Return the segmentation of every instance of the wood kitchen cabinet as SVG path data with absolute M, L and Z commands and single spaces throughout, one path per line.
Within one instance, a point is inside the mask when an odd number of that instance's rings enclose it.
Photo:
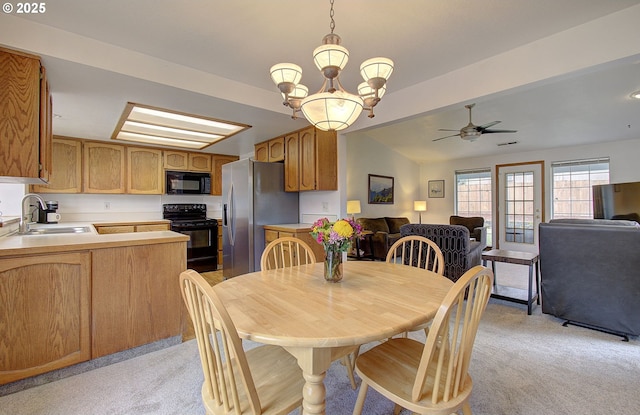
M 0 355 L 0 385 L 88 360 L 91 356 L 90 343 L 91 275 L 91 257 L 89 251 L 80 252 L 37 255 L 0 259 Z
M 282 237 L 294 237 L 302 240 L 310 246 L 316 257 L 316 262 L 322 262 L 325 257 L 324 247 L 316 242 L 310 234 L 311 228 L 307 225 L 299 225 L 293 224 L 291 225 L 264 225 L 265 239 L 265 246 L 275 239 Z
M 175 151 L 164 151 L 164 168 L 168 170 L 187 171 L 210 172 L 212 169 L 212 161 L 211 154 L 203 153 L 198 153 Z
M 211 195 L 222 195 L 222 166 L 227 163 L 239 160 L 239 156 L 234 156 L 217 154 L 213 154 L 212 161 L 213 159 L 213 168 L 211 172 Z
M 21 183 L 47 183 L 51 169 L 52 125 L 52 102 L 45 69 L 42 65 L 38 56 L 28 54 L 0 47 L 0 138 L 0 178 Z
M 125 183 L 126 179 L 125 172 L 125 160 L 126 148 L 125 146 L 96 141 L 85 141 L 83 147 L 83 163 L 84 167 L 83 184 L 83 192 L 88 193 L 125 193 Z
M 264 162 L 268 162 L 269 160 L 269 147 L 268 140 L 267 142 L 263 142 L 261 143 L 255 144 L 254 149 L 254 157 L 255 161 Z
M 284 161 L 285 157 L 285 137 L 278 137 L 255 145 L 255 155 L 254 157 L 256 161 L 267 162 L 275 162 Z
M 130 233 L 135 232 L 140 232 L 159 231 L 170 230 L 170 223 L 166 220 L 161 222 L 139 222 L 117 223 L 107 223 L 93 224 L 98 234 Z
M 96 358 L 166 338 L 182 334 L 183 305 L 178 282 L 179 273 L 186 269 L 186 242 L 174 242 L 169 243 L 109 248 L 93 250 L 91 263 L 93 300 L 91 314 L 92 318 L 91 335 L 91 357 Z
M 82 192 L 82 141 L 78 140 L 59 137 L 54 137 L 52 144 L 52 157 L 53 163 L 49 182 L 45 185 L 31 185 L 31 191 L 37 193 L 78 193 Z
M 285 142 L 284 181 L 285 191 L 292 192 L 299 191 L 299 148 L 299 136 L 298 132 L 287 134 L 284 138 Z
M 309 127 L 285 136 L 285 191 L 337 190 L 337 136 L 335 131 L 324 131 Z
M 162 150 L 149 148 L 127 147 L 126 153 L 127 167 L 127 193 L 134 194 L 164 194 L 163 183 L 163 178 L 164 174 L 163 165 L 163 155 Z

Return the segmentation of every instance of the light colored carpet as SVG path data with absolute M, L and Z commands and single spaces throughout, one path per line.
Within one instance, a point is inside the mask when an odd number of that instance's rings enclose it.
M 578 327 L 562 327 L 562 321 L 543 314 L 536 308 L 533 315 L 527 316 L 525 306 L 492 299 L 483 318 L 476 340 L 470 371 L 474 381 L 471 407 L 475 415 L 532 415 L 599 414 L 634 415 L 640 413 L 638 386 L 640 382 L 640 339 L 633 338 L 627 343 L 614 336 Z M 104 367 L 0 397 L 0 415 L 103 415 L 152 414 L 165 415 L 204 414 L 200 393 L 202 374 L 195 341 L 188 341 Z M 351 389 L 343 366 L 335 361 L 326 376 L 327 415 L 346 415 L 351 413 L 358 392 Z M 368 394 L 363 414 L 384 415 L 392 413 L 393 405 L 371 389 Z M 526 287 L 526 267 L 498 267 L 499 282 Z M 424 333 L 411 333 L 412 338 L 424 339 Z
M 640 341 L 622 342 L 618 337 L 577 327 L 561 327 L 561 321 L 536 311 L 529 317 L 522 306 L 491 300 L 480 327 L 475 346 L 471 369 L 474 385 L 471 406 L 475 415 L 605 414 L 634 415 L 640 413 L 638 386 L 640 382 Z M 125 361 L 12 394 L 0 398 L 0 415 L 45 415 L 204 414 L 200 394 L 202 375 L 195 341 L 190 341 Z M 327 415 L 345 415 L 351 413 L 357 393 L 351 389 L 343 366 L 335 361 L 327 375 Z M 364 412 L 369 415 L 392 414 L 392 405 L 375 392 L 369 391 Z M 411 333 L 418 338 L 424 335 Z

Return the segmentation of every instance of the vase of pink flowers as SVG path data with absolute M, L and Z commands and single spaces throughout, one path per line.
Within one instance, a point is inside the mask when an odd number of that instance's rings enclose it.
M 323 218 L 316 221 L 313 225 L 311 234 L 317 242 L 323 245 L 325 251 L 324 272 L 324 277 L 326 281 L 333 282 L 337 282 L 341 281 L 343 276 L 342 265 L 343 252 L 348 250 L 352 241 L 356 238 L 362 238 L 362 227 L 352 219 L 341 219 L 332 223 L 327 218 Z

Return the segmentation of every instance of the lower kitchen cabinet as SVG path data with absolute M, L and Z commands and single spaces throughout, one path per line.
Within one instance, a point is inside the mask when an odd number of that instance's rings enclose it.
M 82 252 L 36 255 L 13 258 L 0 259 L 0 385 L 91 359 L 90 338 L 91 276 L 91 257 L 89 251 Z
M 324 249 L 322 245 L 317 243 L 311 235 L 310 236 L 311 229 L 309 225 L 303 224 L 297 225 L 296 223 L 292 225 L 264 225 L 265 237 L 265 246 L 272 241 L 281 237 L 294 237 L 300 239 L 309 245 L 314 253 L 317 262 L 324 261 L 325 255 Z
M 171 243 L 98 249 L 93 251 L 92 262 L 92 300 L 91 357 L 96 358 L 166 338 L 181 334 L 183 306 L 178 281 L 179 274 L 186 269 L 186 242 L 175 242 Z

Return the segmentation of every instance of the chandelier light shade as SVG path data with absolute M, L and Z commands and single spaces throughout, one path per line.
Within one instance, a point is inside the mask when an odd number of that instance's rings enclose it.
M 362 111 L 364 104 L 361 97 L 343 91 L 335 91 L 334 93 L 326 92 L 318 93 L 308 96 L 302 100 L 301 107 L 302 112 L 307 120 L 319 129 L 327 131 L 332 130 L 338 131 L 347 128 L 358 118 Z
M 353 94 L 345 90 L 340 82 L 340 74 L 347 64 L 349 57 L 349 51 L 341 45 L 341 39 L 339 35 L 333 33 L 335 27 L 333 6 L 334 0 L 330 0 L 331 33 L 323 38 L 322 45 L 316 48 L 313 53 L 313 61 L 324 77 L 324 81 L 319 91 L 308 96 L 308 88 L 299 83 L 302 77 L 302 71 L 299 66 L 291 63 L 282 63 L 272 66 L 270 71 L 272 80 L 276 84 L 284 99 L 283 104 L 290 107 L 293 111 L 292 118 L 296 119 L 300 111 L 308 121 L 319 129 L 340 131 L 347 128 L 355 122 L 363 110 L 369 111 L 369 118 L 374 117 L 373 109 L 381 99 L 386 90 L 386 83 L 394 69 L 393 61 L 387 58 L 379 57 L 369 59 L 362 63 L 360 69 L 361 75 L 365 81 L 359 85 L 357 94 Z

